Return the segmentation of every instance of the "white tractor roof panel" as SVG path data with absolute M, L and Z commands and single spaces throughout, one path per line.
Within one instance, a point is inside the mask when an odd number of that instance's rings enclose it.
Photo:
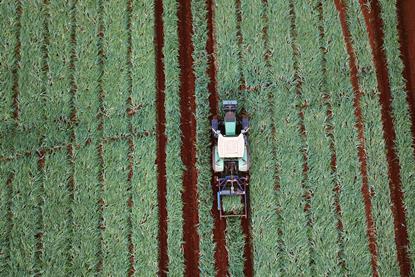
M 220 158 L 242 158 L 244 154 L 244 151 L 245 147 L 243 134 L 238 135 L 240 136 L 234 137 L 226 137 L 220 134 L 218 140 L 218 153 Z

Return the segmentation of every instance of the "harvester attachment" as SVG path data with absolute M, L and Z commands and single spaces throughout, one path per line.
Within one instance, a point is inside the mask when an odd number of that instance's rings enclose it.
M 212 151 L 212 166 L 215 176 L 215 185 L 217 188 L 217 207 L 221 217 L 237 216 L 248 217 L 248 201 L 247 190 L 249 175 L 250 158 L 249 151 L 248 138 L 249 120 L 247 116 L 239 116 L 237 113 L 237 100 L 223 101 L 223 108 L 224 114 L 223 119 L 216 117 L 213 118 L 211 123 L 212 133 L 212 137 L 214 144 Z

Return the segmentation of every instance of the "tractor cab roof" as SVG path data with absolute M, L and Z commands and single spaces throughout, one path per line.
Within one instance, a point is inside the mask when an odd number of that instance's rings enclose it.
M 238 135 L 240 136 L 232 137 L 227 137 L 220 134 L 218 138 L 218 153 L 220 158 L 242 158 L 244 155 L 245 147 L 245 143 L 243 134 Z

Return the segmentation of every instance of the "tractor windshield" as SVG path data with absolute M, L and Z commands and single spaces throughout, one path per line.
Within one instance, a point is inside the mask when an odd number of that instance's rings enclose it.
M 230 111 L 229 111 L 227 112 L 226 112 L 224 120 L 225 122 L 225 132 L 226 136 L 235 136 L 236 132 L 236 117 L 234 112 Z

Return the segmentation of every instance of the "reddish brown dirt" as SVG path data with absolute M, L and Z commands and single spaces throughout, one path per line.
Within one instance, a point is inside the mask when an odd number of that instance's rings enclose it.
M 99 170 L 98 174 L 99 190 L 100 197 L 98 201 L 98 207 L 99 217 L 98 222 L 99 238 L 98 253 L 97 251 L 98 261 L 96 267 L 97 274 L 98 273 L 102 272 L 103 268 L 103 243 L 104 239 L 103 236 L 103 232 L 105 229 L 105 222 L 103 212 L 104 214 L 105 201 L 103 197 L 104 189 L 104 146 L 101 142 L 97 147 L 98 156 Z
M 215 0 L 206 0 L 207 12 L 207 19 L 206 17 L 208 29 L 206 46 L 206 50 L 208 57 L 207 63 L 208 63 L 207 73 L 209 77 L 208 89 L 209 93 L 209 104 L 211 116 L 218 114 L 218 106 L 219 98 L 217 90 L 216 70 L 216 64 L 215 47 L 216 43 L 214 25 L 214 19 L 215 15 L 214 4 Z
M 46 150 L 41 150 L 37 153 L 38 157 L 38 170 L 40 175 L 42 175 L 42 178 L 39 179 L 39 193 L 37 205 L 39 216 L 37 220 L 37 228 L 38 232 L 35 235 L 36 240 L 35 259 L 37 266 L 35 276 L 41 276 L 41 269 L 42 259 L 44 252 L 44 239 L 43 241 L 44 233 L 43 234 L 44 226 L 44 221 L 43 214 L 44 200 L 43 198 L 45 194 L 44 183 L 43 184 L 44 179 L 43 178 L 45 172 L 46 156 Z
M 376 70 L 377 83 L 380 94 L 379 100 L 381 105 L 381 114 L 383 126 L 383 135 L 385 142 L 387 155 L 390 195 L 392 202 L 392 210 L 394 219 L 395 235 L 395 240 L 397 251 L 397 257 L 400 268 L 400 272 L 402 276 L 407 276 L 410 274 L 411 264 L 408 251 L 409 242 L 406 224 L 406 218 L 405 209 L 403 201 L 403 194 L 400 176 L 400 165 L 399 158 L 396 152 L 396 147 L 395 143 L 396 135 L 394 127 L 394 123 L 392 117 L 392 98 L 388 74 L 388 68 L 386 55 L 383 49 L 384 41 L 383 21 L 381 17 L 381 10 L 379 0 L 372 0 L 369 7 L 363 0 L 359 0 L 361 9 L 364 16 L 372 50 L 372 54 Z
M 197 184 L 198 173 L 195 166 L 196 162 L 196 122 L 195 113 L 196 109 L 195 96 L 195 78 L 193 70 L 193 50 L 192 35 L 193 37 L 192 23 L 191 0 L 180 0 L 178 3 L 178 12 L 177 10 L 178 22 L 179 52 L 180 76 L 180 111 L 181 113 L 180 124 L 182 135 L 181 159 L 185 167 L 182 178 L 183 182 L 183 191 L 182 195 L 183 205 L 183 238 L 184 262 L 185 266 L 184 275 L 189 276 L 199 276 L 199 235 L 197 231 L 197 226 L 199 222 Z
M 243 52 L 242 54 L 243 38 L 242 31 L 241 27 L 242 19 L 241 0 L 235 0 L 236 10 L 236 19 L 237 23 L 236 26 L 237 30 L 236 35 L 238 46 L 238 59 L 239 57 L 238 69 L 240 74 L 239 85 L 241 91 L 245 91 L 247 89 L 245 77 L 243 71 Z
M 105 112 L 104 108 L 105 92 L 103 86 L 103 78 L 105 58 L 105 53 L 103 44 L 104 42 L 104 31 L 105 33 L 103 18 L 103 1 L 98 1 L 98 28 L 97 32 L 98 60 L 98 66 L 99 76 L 97 81 L 98 83 L 98 98 L 99 108 L 97 116 L 98 124 L 96 132 L 97 136 L 96 145 L 98 161 L 98 188 L 99 192 L 98 207 L 98 212 L 99 216 L 98 221 L 98 227 L 99 235 L 97 256 L 98 260 L 96 266 L 96 270 L 99 275 L 103 269 L 103 242 L 104 244 L 103 231 L 106 229 L 104 217 L 105 200 L 103 197 L 105 189 L 104 184 L 105 180 L 104 175 L 104 144 L 103 140 L 104 128 L 104 120 Z
M 12 72 L 13 86 L 12 85 L 13 97 L 13 109 L 14 107 L 13 116 L 14 119 L 18 124 L 20 115 L 19 97 L 20 93 L 19 88 L 19 70 L 20 66 L 19 66 L 21 58 L 21 43 L 20 39 L 21 25 L 22 5 L 21 1 L 16 1 L 17 6 L 16 9 L 16 18 L 17 16 L 16 24 L 16 28 L 15 37 L 16 41 L 14 57 L 15 61 Z
M 70 169 L 70 174 L 67 187 L 69 194 L 69 204 L 68 215 L 69 241 L 67 251 L 68 255 L 67 256 L 68 272 L 72 265 L 74 257 L 74 252 L 72 251 L 74 230 L 73 207 L 75 195 L 76 182 L 75 177 L 75 153 L 74 148 L 76 145 L 76 130 L 75 126 L 77 122 L 77 110 L 75 101 L 78 89 L 75 78 L 75 64 L 77 60 L 77 53 L 76 49 L 77 41 L 76 31 L 77 27 L 76 14 L 77 16 L 76 1 L 73 1 L 71 8 L 71 20 L 70 43 L 71 46 L 69 66 L 70 74 L 69 78 L 70 84 L 70 99 L 69 103 L 70 107 L 70 122 L 69 126 L 70 132 L 70 144 L 67 145 L 67 156 Z
M 399 26 L 400 46 L 401 54 L 403 61 L 404 65 L 404 69 L 403 74 L 406 80 L 407 100 L 408 101 L 411 115 L 412 123 L 413 145 L 415 151 L 415 18 L 413 15 L 413 11 L 415 11 L 415 1 L 411 0 L 397 0 L 397 5 Z
M 354 94 L 354 112 L 356 120 L 356 126 L 358 133 L 358 138 L 359 142 L 358 149 L 358 154 L 362 179 L 362 185 L 361 190 L 364 200 L 367 228 L 368 244 L 371 255 L 371 263 L 373 276 L 378 276 L 377 263 L 377 254 L 376 229 L 372 214 L 372 209 L 371 196 L 369 190 L 367 170 L 367 165 L 364 129 L 361 105 L 362 92 L 358 82 L 357 65 L 357 61 L 352 44 L 351 35 L 347 23 L 346 8 L 344 4 L 341 0 L 334 0 L 337 9 L 339 14 L 339 18 L 346 47 L 349 58 L 350 76 Z
M 128 182 L 128 198 L 127 202 L 128 210 L 128 217 L 127 221 L 128 229 L 128 233 L 127 238 L 128 242 L 129 264 L 128 277 L 134 276 L 135 270 L 135 247 L 133 239 L 133 208 L 134 204 L 133 197 L 133 180 L 132 180 L 134 173 L 134 155 L 135 147 L 134 142 L 132 136 L 128 140 L 129 149 L 128 147 L 128 161 L 129 163 L 128 168 L 129 168 L 127 180 Z M 127 2 L 127 24 L 128 36 L 127 41 L 128 45 L 127 52 L 127 58 L 128 92 L 129 96 L 126 103 L 127 107 L 126 111 L 128 118 L 128 127 L 130 137 L 133 132 L 133 126 L 131 117 L 135 114 L 130 111 L 134 110 L 133 108 L 132 97 L 133 89 L 132 72 L 133 68 L 132 59 L 132 23 L 133 1 L 129 0 Z
M 6 184 L 5 188 L 8 190 L 7 193 L 7 230 L 5 235 L 6 243 L 5 251 L 8 251 L 3 253 L 5 260 L 10 261 L 11 245 L 11 239 L 13 228 L 13 221 L 14 217 L 13 210 L 13 199 L 14 193 L 13 184 L 15 177 L 15 173 L 10 173 L 8 179 L 6 180 Z
M 158 211 L 159 229 L 158 233 L 159 247 L 159 255 L 158 262 L 159 270 L 158 275 L 162 276 L 166 276 L 168 271 L 168 263 L 169 263 L 167 243 L 167 219 L 166 196 L 167 191 L 166 182 L 166 148 L 167 138 L 165 132 L 166 117 L 165 110 L 165 86 L 164 57 L 163 51 L 164 43 L 163 8 L 163 0 L 155 0 L 154 8 L 155 16 L 155 28 L 154 39 L 156 59 L 156 89 L 157 135 L 157 159 L 156 161 L 158 173 L 157 177 L 158 191 Z
M 67 251 L 67 258 L 68 270 L 71 266 L 73 261 L 73 254 L 72 250 L 73 240 L 73 233 L 74 235 L 73 228 L 74 223 L 73 216 L 73 204 L 74 202 L 76 182 L 75 177 L 75 159 L 74 144 L 70 143 L 67 147 L 67 153 L 68 163 L 70 167 L 70 175 L 68 181 L 67 187 L 69 194 L 69 199 L 70 203 L 69 204 L 70 206 L 68 210 L 68 217 L 69 241 Z
M 214 13 L 214 0 L 206 0 L 207 12 L 207 21 L 208 29 L 206 47 L 206 51 L 208 55 L 208 64 L 207 73 L 209 77 L 208 87 L 209 95 L 210 119 L 218 114 L 218 108 L 219 98 L 217 90 L 216 70 L 215 47 Z M 217 208 L 217 198 L 216 196 L 218 189 L 215 185 L 214 176 L 212 173 L 211 185 L 212 183 L 213 199 L 213 205 L 211 211 L 214 218 L 213 237 L 215 245 L 215 251 L 214 255 L 216 272 L 217 276 L 226 276 L 228 273 L 228 255 L 226 247 L 226 240 L 225 236 L 226 224 L 226 220 L 221 220 Z M 213 149 L 213 143 L 210 148 Z

